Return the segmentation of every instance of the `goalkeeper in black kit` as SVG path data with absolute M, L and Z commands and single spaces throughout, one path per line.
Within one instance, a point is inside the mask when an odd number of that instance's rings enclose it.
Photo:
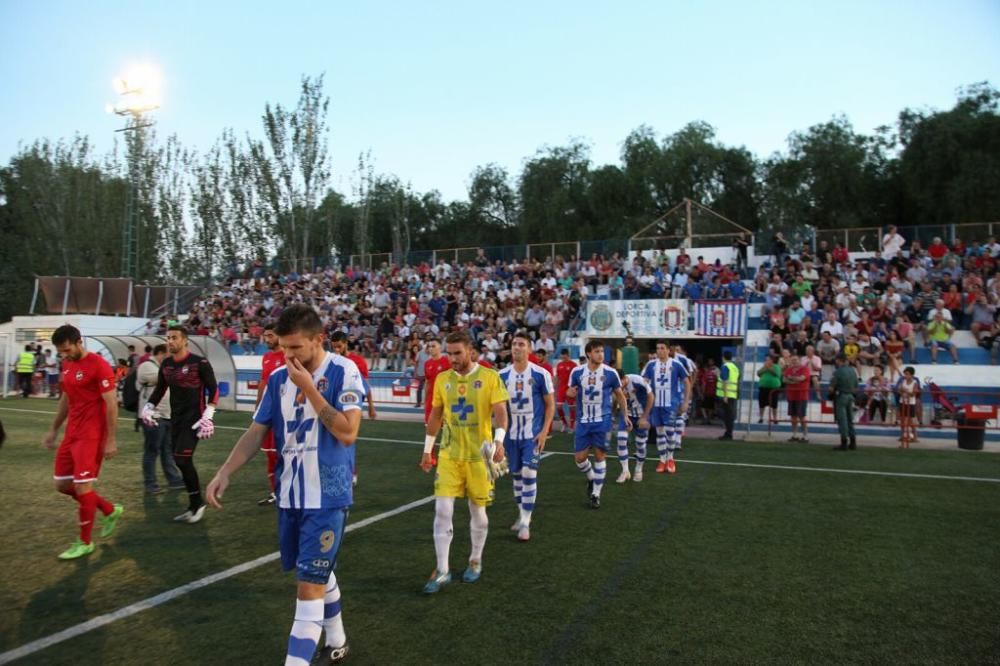
M 171 326 L 167 332 L 167 350 L 170 355 L 163 360 L 160 368 L 156 387 L 139 415 L 146 424 L 155 424 L 154 411 L 169 389 L 171 413 L 171 435 L 174 459 L 182 475 L 189 500 L 188 510 L 173 519 L 177 522 L 193 524 L 202 520 L 206 506 L 202 496 L 199 478 L 193 459 L 198 442 L 214 435 L 213 419 L 218 398 L 218 387 L 213 370 L 207 359 L 190 352 L 187 331 L 183 326 Z

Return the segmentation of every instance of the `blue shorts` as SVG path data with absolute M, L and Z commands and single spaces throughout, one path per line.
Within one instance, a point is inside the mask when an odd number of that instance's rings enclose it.
M 282 568 L 286 571 L 296 568 L 298 580 L 309 583 L 326 584 L 332 571 L 335 569 L 337 557 L 342 541 L 348 513 L 348 508 L 328 509 L 278 509 L 278 536 Z
M 505 441 L 504 446 L 510 471 L 514 473 L 520 472 L 524 465 L 537 470 L 539 457 L 536 451 L 537 444 L 534 439 L 520 439 L 514 440 L 508 437 Z
M 607 436 L 611 429 L 610 419 L 597 423 L 578 423 L 574 433 L 574 445 L 576 453 L 586 450 L 591 447 L 597 448 L 603 451 L 607 451 Z
M 675 425 L 676 416 L 672 407 L 654 407 L 651 411 L 649 419 L 652 428 L 670 426 Z
M 931 341 L 931 348 L 939 348 L 947 350 L 951 350 L 954 346 L 954 343 L 947 341 Z
M 629 418 L 632 424 L 633 429 L 632 431 L 636 436 L 641 438 L 648 435 L 648 430 L 641 430 L 636 427 L 642 415 L 629 414 Z M 616 428 L 618 432 L 626 431 L 623 414 L 619 411 L 617 418 Z

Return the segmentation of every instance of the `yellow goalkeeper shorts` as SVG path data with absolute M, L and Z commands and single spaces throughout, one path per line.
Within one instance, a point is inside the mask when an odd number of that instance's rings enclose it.
M 475 461 L 456 461 L 440 455 L 436 469 L 434 488 L 434 495 L 440 497 L 453 497 L 457 498 L 468 497 L 475 505 L 486 506 L 490 504 L 494 497 L 494 485 L 489 479 L 485 463 L 481 460 Z

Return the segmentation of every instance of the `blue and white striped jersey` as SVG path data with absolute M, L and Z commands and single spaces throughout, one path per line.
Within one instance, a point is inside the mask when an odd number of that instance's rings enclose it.
M 335 438 L 318 419 L 316 410 L 289 378 L 287 368 L 282 367 L 270 375 L 260 403 L 254 414 L 254 421 L 271 428 L 279 458 L 275 469 L 276 487 L 275 492 L 281 509 L 298 509 L 344 508 L 352 505 L 352 480 L 355 454 L 353 446 L 345 446 Z M 363 381 L 357 367 L 351 360 L 328 352 L 313 376 L 315 386 L 332 407 L 345 412 L 361 408 L 365 392 Z
M 683 386 L 683 382 L 689 376 L 686 366 L 678 360 L 673 358 L 669 358 L 665 361 L 655 359 L 649 362 L 643 370 L 642 375 L 652 387 L 654 392 L 654 408 L 669 408 L 673 406 L 677 395 L 677 384 Z
M 650 386 L 643 376 L 635 374 L 626 374 L 627 383 L 622 387 L 627 399 L 629 417 L 635 419 L 641 417 L 645 410 L 647 398 L 651 390 Z
M 506 387 L 510 397 L 508 402 L 509 428 L 509 437 L 514 440 L 535 439 L 541 432 L 544 424 L 545 406 L 544 396 L 553 394 L 554 390 L 551 376 L 547 370 L 533 363 L 529 362 L 523 372 L 517 372 L 512 363 L 500 371 L 500 377 Z
M 680 362 L 684 367 L 687 373 L 684 378 L 693 377 L 696 367 L 693 361 L 683 354 L 677 354 L 673 357 Z M 674 404 L 677 406 L 682 406 L 685 394 L 685 385 L 683 379 L 674 386 L 675 395 L 674 396 Z
M 612 400 L 614 390 L 622 387 L 617 372 L 605 364 L 601 364 L 596 370 L 591 370 L 588 363 L 574 369 L 570 375 L 569 387 L 576 387 L 577 421 L 582 424 L 593 423 L 602 423 L 610 420 Z

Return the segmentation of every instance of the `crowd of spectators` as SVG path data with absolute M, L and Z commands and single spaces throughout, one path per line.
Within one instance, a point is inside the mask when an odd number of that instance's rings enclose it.
M 673 260 L 664 250 L 629 260 L 620 254 L 592 255 L 589 259 L 561 258 L 491 261 L 481 249 L 473 261 L 455 263 L 440 259 L 436 265 L 388 265 L 369 270 L 352 267 L 303 274 L 270 272 L 258 266 L 245 277 L 231 279 L 196 301 L 186 322 L 194 334 L 214 336 L 232 350 L 252 350 L 260 340 L 265 322 L 274 321 L 288 304 L 305 302 L 317 308 L 329 334 L 341 329 L 354 347 L 371 362 L 373 369 L 401 371 L 412 365 L 424 339 L 442 336 L 457 328 L 469 331 L 485 359 L 498 364 L 509 358 L 510 338 L 516 330 L 526 329 L 540 346 L 553 353 L 561 331 L 581 328 L 588 298 L 744 298 L 746 292 L 735 268 L 718 262 L 707 264 L 701 256 L 693 260 L 683 249 Z M 169 321 L 149 322 L 148 334 L 166 330 Z
M 998 308 L 1000 304 L 1000 280 L 997 276 L 1000 242 L 991 236 L 986 243 L 972 242 L 969 246 L 958 239 L 949 246 L 936 237 L 926 249 L 917 239 L 909 243 L 891 226 L 882 240 L 883 250 L 868 258 L 852 261 L 845 247 L 839 244 L 830 249 L 824 241 L 814 252 L 806 246 L 796 254 L 785 252 L 780 263 L 761 266 L 754 278 L 753 291 L 764 299 L 764 325 L 771 332 L 770 353 L 783 368 L 791 357 L 819 356 L 821 367 L 830 368 L 836 355 L 843 353 L 854 367 L 882 367 L 890 382 L 901 376 L 904 364 L 917 362 L 917 349 L 927 345 L 932 363 L 937 363 L 944 353 L 954 363 L 959 364 L 958 350 L 952 338 L 957 330 L 969 330 L 979 345 L 991 350 L 994 364 L 1000 347 Z

